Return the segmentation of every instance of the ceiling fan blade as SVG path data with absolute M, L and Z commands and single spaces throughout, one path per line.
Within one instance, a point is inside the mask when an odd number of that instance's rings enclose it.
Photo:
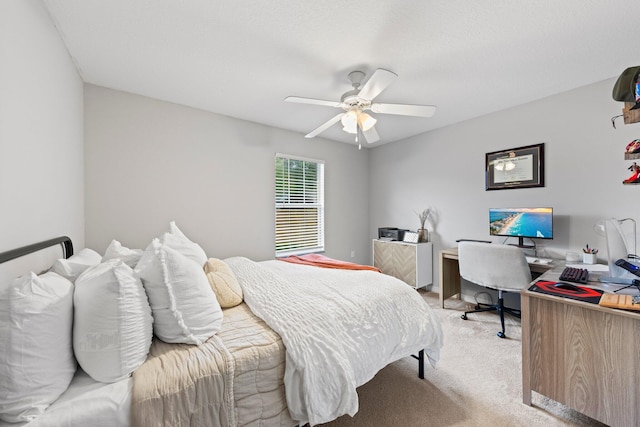
M 400 115 L 425 117 L 432 117 L 436 110 L 436 106 L 428 105 L 393 104 L 377 103 L 371 105 L 370 110 L 376 113 Z
M 290 96 L 284 99 L 285 102 L 291 102 L 307 104 L 334 107 L 341 107 L 342 103 L 338 101 L 331 101 L 319 99 Z
M 335 116 L 305 136 L 305 138 L 312 138 L 319 134 L 333 125 L 339 121 L 345 113 L 340 113 Z
M 377 69 L 364 85 L 358 94 L 358 97 L 366 100 L 371 101 L 392 83 L 397 77 L 396 73 L 383 69 Z
M 362 132 L 366 140 L 369 144 L 376 142 L 380 140 L 380 138 L 375 128 L 376 127 L 372 127 L 368 130 Z

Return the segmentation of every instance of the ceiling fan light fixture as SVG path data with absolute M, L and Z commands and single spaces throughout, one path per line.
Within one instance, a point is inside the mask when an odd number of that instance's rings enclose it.
M 349 127 L 343 127 L 343 131 L 350 134 L 356 134 L 356 125 Z
M 369 143 L 378 142 L 380 138 L 375 127 L 378 120 L 363 112 L 371 110 L 374 114 L 384 114 L 419 117 L 432 117 L 437 107 L 429 105 L 375 103 L 374 99 L 396 79 L 397 75 L 391 71 L 377 68 L 364 84 L 365 73 L 361 71 L 352 71 L 348 76 L 353 89 L 342 94 L 339 101 L 331 101 L 320 99 L 291 96 L 287 97 L 284 101 L 306 104 L 325 106 L 342 109 L 343 111 L 333 117 L 309 133 L 304 137 L 312 138 L 323 132 L 341 120 L 343 131 L 356 136 L 356 142 L 359 143 L 359 134 Z M 507 165 L 500 165 L 504 168 Z
M 361 128 L 365 132 L 369 130 L 376 124 L 377 120 L 366 113 L 363 112 L 358 115 L 358 122 Z
M 358 119 L 358 115 L 356 111 L 351 110 L 346 113 L 342 116 L 341 122 L 343 126 L 343 130 L 348 133 L 352 134 L 356 134 L 357 130 Z

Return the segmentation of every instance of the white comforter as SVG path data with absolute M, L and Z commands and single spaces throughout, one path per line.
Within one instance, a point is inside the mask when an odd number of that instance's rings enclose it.
M 443 342 L 441 326 L 422 297 L 413 289 L 399 280 L 377 272 L 339 270 L 292 264 L 275 260 L 258 263 L 237 256 L 226 260 L 236 275 L 243 290 L 245 301 L 252 311 L 261 318 L 281 336 L 287 352 L 286 359 L 285 384 L 287 403 L 292 418 L 303 424 L 307 422 L 314 425 L 330 421 L 344 414 L 354 415 L 358 410 L 357 387 L 367 382 L 381 369 L 390 363 L 424 349 L 430 363 L 435 368 Z

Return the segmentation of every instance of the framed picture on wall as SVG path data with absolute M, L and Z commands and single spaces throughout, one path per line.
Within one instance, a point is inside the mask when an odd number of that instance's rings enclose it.
M 515 188 L 544 187 L 544 143 L 537 144 L 488 153 L 486 155 L 486 191 Z

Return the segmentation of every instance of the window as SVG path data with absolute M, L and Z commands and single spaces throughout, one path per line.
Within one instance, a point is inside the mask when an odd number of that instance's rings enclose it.
M 276 256 L 285 256 L 289 255 L 324 251 L 324 165 L 322 161 L 294 157 L 276 153 L 275 166 L 275 246 Z

